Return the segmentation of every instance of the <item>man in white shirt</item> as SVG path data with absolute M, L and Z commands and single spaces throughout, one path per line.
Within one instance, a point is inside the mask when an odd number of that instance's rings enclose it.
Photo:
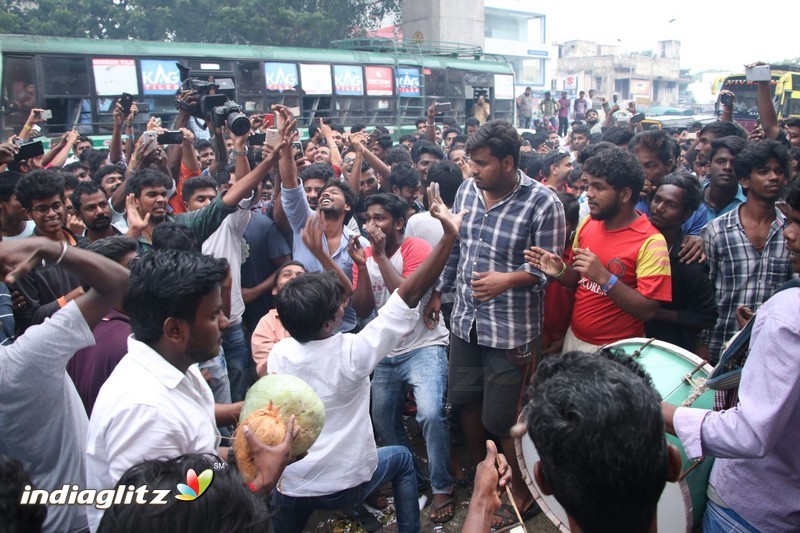
M 287 467 L 275 493 L 278 510 L 274 524 L 276 533 L 302 531 L 314 509 L 345 509 L 362 502 L 372 492 L 391 480 L 396 504 L 398 530 L 404 532 L 420 532 L 418 500 L 412 455 L 404 446 L 376 448 L 369 413 L 370 373 L 402 340 L 418 320 L 417 306 L 442 271 L 458 233 L 464 212 L 454 215 L 447 211 L 438 195 L 438 187 L 435 183 L 429 190 L 430 210 L 442 223 L 445 235 L 432 253 L 399 287 L 380 310 L 377 317 L 358 334 L 338 333 L 346 305 L 341 284 L 329 274 L 311 273 L 292 280 L 278 294 L 276 304 L 283 325 L 292 336 L 277 343 L 270 354 L 267 372 L 295 375 L 305 380 L 322 399 L 326 410 L 326 421 L 321 434 L 304 459 Z M 357 239 L 353 238 L 348 251 L 354 255 L 361 249 Z
M 65 369 L 67 364 L 76 351 L 95 344 L 92 328 L 99 324 L 114 303 L 122 297 L 127 285 L 127 270 L 115 262 L 90 252 L 42 237 L 30 237 L 19 241 L 0 244 L 0 264 L 21 270 L 13 272 L 16 278 L 21 277 L 33 259 L 55 264 L 92 283 L 92 289 L 64 306 L 41 324 L 31 327 L 10 346 L 0 346 L 0 426 L 4 429 L 0 441 L 0 454 L 20 460 L 32 479 L 34 488 L 52 491 L 67 485 L 84 486 L 84 453 L 86 441 L 87 417 L 82 401 Z M 44 526 L 46 532 L 77 532 L 86 530 L 86 518 L 82 507 L 74 505 L 49 505 Z M 6 515 L 0 521 L 14 531 L 14 524 L 5 524 Z
M 131 466 L 145 460 L 191 453 L 217 453 L 219 434 L 215 421 L 213 395 L 195 364 L 216 357 L 228 319 L 224 314 L 220 286 L 227 274 L 228 266 L 225 260 L 188 252 L 172 250 L 160 250 L 146 255 L 131 264 L 131 281 L 126 304 L 133 334 L 128 341 L 128 353 L 119 363 L 99 392 L 89 424 L 89 433 L 86 451 L 87 487 L 95 490 L 112 489 L 122 474 Z M 102 517 L 102 510 L 86 507 L 90 528 L 96 530 Z

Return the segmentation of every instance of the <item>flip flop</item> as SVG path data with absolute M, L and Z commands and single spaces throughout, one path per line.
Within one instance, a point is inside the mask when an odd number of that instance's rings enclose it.
M 434 512 L 438 512 L 442 510 L 448 506 L 451 506 L 451 511 L 444 515 L 439 517 L 429 516 L 429 518 L 432 523 L 441 524 L 445 523 L 453 519 L 455 514 L 455 501 L 452 495 L 439 505 L 432 503 L 432 507 Z
M 502 525 L 493 528 L 499 533 L 511 530 L 519 523 L 513 507 L 508 503 L 502 503 L 495 515 L 503 519 Z M 541 513 L 541 509 L 535 501 L 534 499 L 528 509 L 521 513 L 522 521 L 526 522 Z

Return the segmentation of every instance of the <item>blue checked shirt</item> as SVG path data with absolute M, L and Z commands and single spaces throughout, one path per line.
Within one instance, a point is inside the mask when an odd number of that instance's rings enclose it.
M 738 329 L 736 321 L 737 306 L 743 305 L 755 311 L 787 281 L 793 277 L 789 253 L 786 248 L 783 233 L 786 218 L 776 209 L 777 216 L 771 227 L 764 249 L 759 253 L 747 237 L 739 217 L 739 208 L 736 208 L 708 223 L 702 234 L 709 267 L 709 276 L 715 292 L 719 316 L 715 326 L 709 336 L 708 349 L 712 362 L 716 363 L 721 355 L 723 343 L 727 342 Z
M 553 191 L 520 172 L 520 186 L 510 196 L 487 211 L 482 193 L 475 185 L 473 179 L 468 179 L 459 187 L 452 211 L 469 210 L 461 225 L 458 243 L 454 247 L 436 288 L 440 292 L 455 291 L 455 300 L 451 320 L 451 331 L 460 338 L 468 342 L 471 325 L 475 322 L 478 343 L 483 346 L 500 349 L 517 348 L 538 337 L 542 328 L 544 294 L 547 278 L 542 272 L 529 266 L 523 257 L 523 251 L 531 246 L 537 246 L 561 256 L 566 236 L 563 206 Z M 487 302 L 481 302 L 472 296 L 471 282 L 477 272 L 510 272 L 524 270 L 539 279 L 533 287 L 512 288 Z

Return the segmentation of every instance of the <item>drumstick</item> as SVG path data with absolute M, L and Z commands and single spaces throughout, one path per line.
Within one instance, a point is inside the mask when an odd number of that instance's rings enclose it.
M 507 484 L 505 487 L 508 498 L 514 510 L 517 517 L 518 521 L 522 528 L 523 532 L 527 533 L 522 517 L 518 508 L 515 502 L 510 486 Z M 496 464 L 499 473 L 500 464 L 499 457 L 496 457 Z

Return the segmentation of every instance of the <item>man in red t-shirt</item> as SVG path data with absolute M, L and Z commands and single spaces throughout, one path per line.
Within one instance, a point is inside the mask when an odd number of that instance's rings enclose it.
M 578 228 L 567 263 L 556 255 L 534 247 L 526 253 L 526 258 L 533 267 L 541 270 L 568 288 L 576 290 L 572 319 L 565 339 L 563 351 L 594 351 L 603 345 L 627 338 L 644 336 L 644 323 L 652 319 L 661 302 L 670 302 L 672 293 L 669 254 L 665 239 L 643 214 L 634 209 L 644 182 L 644 169 L 632 154 L 619 148 L 609 148 L 588 159 L 583 168 L 589 187 L 587 194 L 591 217 L 584 220 Z

